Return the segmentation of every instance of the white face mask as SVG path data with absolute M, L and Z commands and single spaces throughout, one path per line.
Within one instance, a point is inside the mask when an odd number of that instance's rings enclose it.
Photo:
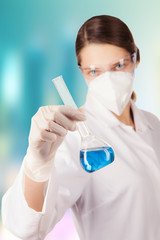
M 133 89 L 133 75 L 132 73 L 124 72 L 120 72 L 116 71 L 118 72 L 106 72 L 97 77 L 91 81 L 88 85 L 88 94 L 93 94 L 106 108 L 115 113 L 118 115 L 122 115 L 121 114 L 127 105 L 131 96 Z

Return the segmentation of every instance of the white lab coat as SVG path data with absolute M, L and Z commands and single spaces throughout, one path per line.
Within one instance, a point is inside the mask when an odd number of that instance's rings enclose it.
M 87 100 L 84 106 L 87 118 L 86 123 L 91 131 L 96 135 L 104 139 L 114 148 L 115 154 L 115 158 L 114 162 L 103 168 L 93 173 L 88 173 L 83 170 L 80 164 L 79 157 L 79 153 L 81 142 L 78 132 L 69 132 L 57 152 L 51 178 L 46 186 L 44 194 L 45 198 L 42 212 L 37 212 L 27 206 L 23 192 L 23 169 L 22 167 L 12 187 L 6 193 L 3 198 L 2 207 L 2 213 L 3 221 L 7 228 L 23 240 L 42 240 L 53 229 L 55 225 L 63 216 L 69 207 L 71 210 L 76 227 L 81 240 L 160 240 L 160 121 L 152 113 L 138 109 L 133 101 L 131 101 L 136 128 L 135 132 L 131 126 L 128 126 L 119 121 L 114 115 L 98 102 L 98 100 L 90 96 Z

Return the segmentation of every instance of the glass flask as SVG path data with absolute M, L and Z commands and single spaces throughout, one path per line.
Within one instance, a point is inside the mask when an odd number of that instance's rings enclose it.
M 90 173 L 98 170 L 104 167 L 113 162 L 115 157 L 113 149 L 109 144 L 100 138 L 94 135 L 88 128 L 85 123 L 86 122 L 77 122 L 78 131 L 81 137 L 81 138 L 80 161 L 81 165 L 85 171 L 89 172 Z M 62 100 L 65 105 L 68 105 L 76 109 L 78 109 L 64 81 L 62 76 L 60 76 L 52 80 Z

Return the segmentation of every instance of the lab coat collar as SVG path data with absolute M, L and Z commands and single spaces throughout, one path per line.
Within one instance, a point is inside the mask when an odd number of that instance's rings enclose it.
M 147 129 L 148 128 L 153 129 L 153 124 L 152 126 L 147 117 L 147 115 L 145 111 L 138 108 L 135 103 L 132 99 L 130 99 L 131 103 L 131 106 L 134 117 L 134 119 L 136 130 L 141 131 L 143 131 Z
M 85 101 L 84 107 L 86 111 L 87 112 L 98 120 L 100 121 L 104 121 L 106 127 L 115 127 L 120 126 L 124 128 L 129 127 L 117 119 L 112 112 L 105 107 L 96 97 L 90 94 L 86 96 L 86 103 Z M 149 122 L 146 117 L 143 110 L 137 108 L 135 102 L 131 99 L 130 98 L 132 111 L 133 113 L 136 130 L 143 132 L 144 131 L 148 128 L 150 128 L 152 129 L 153 127 Z

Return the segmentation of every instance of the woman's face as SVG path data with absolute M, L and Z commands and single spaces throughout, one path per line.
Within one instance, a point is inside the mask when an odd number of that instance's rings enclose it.
M 88 84 L 94 77 L 95 76 L 96 77 L 97 72 L 93 69 L 104 69 L 105 71 L 109 71 L 113 67 L 115 62 L 115 69 L 112 71 L 123 71 L 122 66 L 123 65 L 117 64 L 119 59 L 126 59 L 126 63 L 128 63 L 129 59 L 131 59 L 130 54 L 128 51 L 123 48 L 118 47 L 114 45 L 108 44 L 102 44 L 90 43 L 81 50 L 80 55 L 81 62 L 80 62 L 82 73 L 84 76 Z M 132 73 L 134 64 L 131 61 L 132 66 L 129 70 L 130 73 L 131 71 Z M 87 72 L 87 68 L 88 69 L 94 70 L 91 72 Z M 87 77 L 90 75 L 92 77 Z

